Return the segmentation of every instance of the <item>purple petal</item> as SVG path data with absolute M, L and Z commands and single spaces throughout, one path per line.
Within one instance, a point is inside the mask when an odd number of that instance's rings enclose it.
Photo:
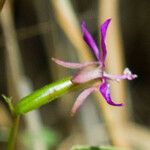
M 83 37 L 85 41 L 92 51 L 93 53 L 96 57 L 99 62 L 100 60 L 100 53 L 98 48 L 93 38 L 89 32 L 86 25 L 84 21 L 81 23 L 81 29 L 83 33 Z
M 86 89 L 81 93 L 80 94 L 77 98 L 71 110 L 71 115 L 74 115 L 79 108 L 90 94 L 94 91 L 97 90 L 96 87 L 91 87 L 87 89 Z
M 100 64 L 97 62 L 88 62 L 81 64 L 83 63 L 77 63 L 67 62 L 54 58 L 51 59 L 57 64 L 67 68 L 74 69 L 80 69 L 91 65 Z
M 101 58 L 103 63 L 104 63 L 107 53 L 106 45 L 105 40 L 106 42 L 106 34 L 108 26 L 111 20 L 112 19 L 107 19 L 100 27 L 101 38 L 101 42 L 102 54 L 102 58 Z
M 110 94 L 110 86 L 107 82 L 106 84 L 106 80 L 100 87 L 100 91 L 103 97 L 104 97 L 108 104 L 115 106 L 123 106 L 123 104 L 118 104 L 112 101 Z

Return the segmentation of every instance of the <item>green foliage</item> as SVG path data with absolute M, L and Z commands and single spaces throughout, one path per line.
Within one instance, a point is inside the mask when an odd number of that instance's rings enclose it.
M 13 106 L 11 98 L 8 97 L 2 94 L 2 96 L 8 106 L 9 110 L 10 110 L 11 114 L 14 114 L 14 106 Z
M 103 145 L 103 147 L 89 146 L 73 146 L 71 150 L 122 150 L 124 149 L 120 149 L 112 147 L 104 147 Z

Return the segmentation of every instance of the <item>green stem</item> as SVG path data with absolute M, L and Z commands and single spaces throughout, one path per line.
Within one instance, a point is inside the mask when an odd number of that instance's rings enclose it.
M 48 84 L 41 88 L 28 95 L 20 100 L 17 104 L 15 108 L 15 113 L 19 115 L 30 111 L 36 109 L 45 104 L 51 101 L 67 92 L 71 90 L 75 85 L 70 81 L 70 77 L 68 77 L 61 80 L 54 82 L 50 84 Z
M 8 150 L 14 150 L 15 143 L 17 135 L 19 125 L 20 115 L 16 116 L 14 116 L 13 123 L 9 136 L 8 140 L 7 149 Z
M 37 90 L 23 98 L 18 102 L 14 110 L 15 114 L 19 115 L 24 114 L 28 112 L 38 108 L 46 104 L 47 103 L 52 102 L 50 101 L 54 100 L 59 97 L 65 93 L 70 91 L 74 89 L 80 89 L 87 86 L 87 84 L 91 84 L 89 83 L 94 82 L 94 80 L 90 82 L 82 84 L 76 84 L 72 83 L 71 78 L 72 77 L 69 77 L 62 79 L 47 85 Z
M 2 95 L 2 96 L 7 104 L 11 114 L 14 115 L 15 111 L 14 113 L 14 106 L 13 106 L 11 98 L 8 97 L 3 94 Z
M 94 83 L 94 80 L 90 82 L 83 84 L 76 84 L 72 83 L 71 78 L 72 77 L 68 77 L 50 84 L 46 85 L 43 87 L 35 91 L 27 96 L 23 98 L 17 103 L 16 107 L 12 109 L 12 111 L 14 115 L 14 120 L 13 124 L 8 141 L 7 150 L 13 150 L 14 148 L 17 132 L 19 123 L 20 115 L 28 112 L 38 108 L 49 102 L 50 102 L 55 99 L 59 97 L 65 93 L 70 91 L 74 89 L 80 89 L 84 88 L 92 83 Z M 7 100 L 9 100 L 5 98 L 6 97 L 3 97 Z M 12 106 L 11 104 L 10 106 Z

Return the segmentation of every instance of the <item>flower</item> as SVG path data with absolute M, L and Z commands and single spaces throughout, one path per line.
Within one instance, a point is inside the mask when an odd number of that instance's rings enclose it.
M 88 62 L 84 63 L 78 63 L 66 62 L 53 58 L 52 59 L 54 62 L 64 67 L 74 69 L 79 69 L 79 70 L 72 78 L 72 82 L 76 84 L 81 84 L 95 79 L 99 79 L 100 82 L 97 83 L 88 88 L 83 90 L 79 96 L 77 98 L 71 110 L 72 114 L 74 114 L 85 100 L 92 92 L 96 91 L 100 91 L 100 92 L 106 101 L 109 105 L 118 106 L 123 106 L 123 104 L 121 103 L 116 103 L 112 101 L 110 93 L 110 86 L 108 82 L 106 81 L 111 80 L 119 81 L 125 79 L 132 80 L 136 78 L 137 76 L 136 74 L 132 74 L 130 70 L 127 67 L 124 71 L 123 74 L 119 75 L 115 75 L 109 74 L 104 70 L 105 68 L 105 61 L 107 53 L 106 44 L 106 34 L 108 26 L 111 20 L 112 19 L 108 19 L 100 26 L 101 42 L 101 50 L 102 48 L 101 54 L 93 38 L 89 32 L 86 26 L 86 23 L 84 22 L 81 23 L 81 28 L 83 35 L 83 37 L 85 41 L 95 56 L 97 60 L 97 61 Z

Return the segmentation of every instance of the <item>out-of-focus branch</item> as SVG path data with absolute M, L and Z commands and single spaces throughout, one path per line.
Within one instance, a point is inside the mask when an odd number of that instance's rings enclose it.
M 6 130 L 4 129 L 8 127 L 11 125 L 11 121 L 10 118 L 3 105 L 0 104 L 0 115 L 1 113 L 0 122 L 0 129 L 2 130 Z M 0 11 L 1 11 L 5 2 L 5 0 L 0 0 Z
M 85 43 L 84 42 L 82 37 L 80 28 L 79 23 L 77 19 L 77 17 L 74 12 L 70 2 L 67 0 L 51 0 L 51 1 L 53 5 L 55 15 L 58 22 L 60 26 L 63 30 L 67 36 L 68 38 L 75 47 L 77 51 L 78 56 L 80 60 L 80 61 L 91 60 L 92 60 L 92 58 Z
M 145 150 L 149 150 L 150 148 L 150 131 L 149 129 L 142 126 L 140 126 L 134 123 L 130 123 L 129 125 L 128 123 L 128 128 L 126 129 L 127 133 L 126 135 L 128 140 L 130 141 L 130 144 L 134 145 L 132 146 L 138 149 Z
M 0 0 L 0 11 L 1 11 L 5 2 L 5 0 Z
M 18 44 L 15 28 L 13 18 L 13 14 L 9 0 L 7 0 L 7 1 L 1 15 L 1 22 L 4 35 L 6 50 L 6 65 L 8 85 L 8 89 L 9 93 L 13 98 L 15 101 L 28 94 L 31 92 L 31 87 L 30 83 L 25 76 L 21 58 L 20 51 Z M 38 133 L 42 129 L 42 125 L 39 113 L 40 112 L 36 111 L 34 112 L 30 112 L 32 113 L 26 115 L 25 118 L 29 132 L 32 134 Z M 41 136 L 41 139 L 35 139 L 33 144 L 32 147 L 33 149 L 38 150 L 46 150 L 46 146 Z M 34 121 L 34 129 L 33 126 L 33 119 Z M 36 123 L 36 127 L 35 125 Z
M 121 73 L 123 70 L 124 64 L 123 51 L 119 24 L 118 7 L 118 0 L 100 0 L 99 3 L 99 17 L 101 22 L 102 22 L 108 18 L 112 18 L 112 21 L 108 31 L 107 46 L 108 50 L 107 63 L 107 68 L 108 72 L 115 73 Z M 115 146 L 130 147 L 128 141 L 125 136 L 126 134 L 125 127 L 128 122 L 128 115 L 127 111 L 126 106 L 119 108 L 106 106 L 103 102 L 103 111 L 106 113 L 103 113 L 107 116 L 105 117 L 109 131 L 110 131 L 111 139 Z M 118 99 L 125 100 L 125 86 L 124 82 L 122 82 L 118 84 L 112 83 L 111 87 L 111 91 L 113 99 Z
M 22 63 L 20 59 L 19 53 L 19 49 L 17 41 L 17 37 L 15 32 L 13 20 L 11 9 L 9 1 L 7 1 L 3 10 L 1 14 L 1 23 L 3 31 L 5 42 L 6 51 L 5 49 L 6 63 L 6 67 L 7 75 L 8 89 L 9 93 L 13 98 L 13 100 L 17 100 L 18 98 L 18 94 L 16 93 L 20 93 L 16 90 L 20 90 L 17 87 L 19 83 L 22 76 L 23 71 L 22 70 Z
M 11 125 L 11 119 L 8 113 L 2 104 L 0 104 L 0 117 L 1 115 L 0 120 L 0 129 L 5 130 L 6 129 L 7 131 L 7 127 L 8 129 Z M 1 101 L 1 98 L 0 100 Z M 2 102 L 0 102 L 0 103 L 1 103 Z
M 109 131 L 110 131 L 112 138 L 111 138 L 113 143 L 117 146 L 122 146 L 127 147 L 131 149 L 130 145 L 132 145 L 140 149 L 150 149 L 150 143 L 149 145 L 150 138 L 150 134 L 148 130 L 143 127 L 141 127 L 136 124 L 131 123 L 130 119 L 129 118 L 129 113 L 126 109 L 127 105 L 123 107 L 125 108 L 117 109 L 112 107 L 108 109 L 108 106 L 105 106 L 103 110 L 107 116 L 105 117 Z M 107 42 L 108 53 L 107 60 L 107 69 L 112 73 L 118 73 L 122 72 L 124 65 L 124 61 L 122 43 L 120 28 L 119 16 L 118 9 L 119 1 L 117 0 L 100 0 L 99 3 L 99 17 L 101 22 L 102 22 L 107 18 L 112 18 L 112 20 L 111 24 L 109 28 Z M 110 87 L 112 87 L 112 95 L 115 99 L 117 98 L 122 99 L 126 99 L 125 92 L 126 84 L 123 82 L 119 84 L 114 84 Z

